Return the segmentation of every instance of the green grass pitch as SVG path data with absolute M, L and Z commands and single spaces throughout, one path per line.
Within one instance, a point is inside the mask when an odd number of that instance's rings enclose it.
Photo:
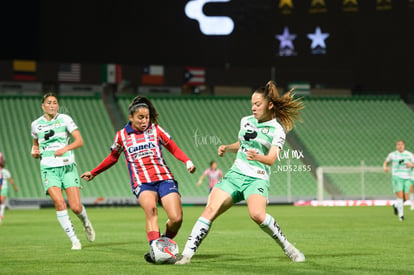
M 392 213 L 392 207 L 319 207 L 268 206 L 268 212 L 274 216 L 289 239 L 305 254 L 307 261 L 303 263 L 292 263 L 273 240 L 263 232 L 249 218 L 246 206 L 235 206 L 216 220 L 209 234 L 188 266 L 160 265 L 152 265 L 145 262 L 142 255 L 149 249 L 146 239 L 144 214 L 140 207 L 118 207 L 88 208 L 88 214 L 93 223 L 97 235 L 95 243 L 87 243 L 79 220 L 71 212 L 71 217 L 83 246 L 82 251 L 70 251 L 71 244 L 57 222 L 54 209 L 6 211 L 5 219 L 0 227 L 0 274 L 399 274 L 406 274 L 414 272 L 414 212 L 405 207 L 406 221 L 400 222 Z M 185 206 L 183 227 L 176 239 L 181 251 L 194 222 L 202 212 L 202 207 Z M 163 231 L 166 218 L 164 211 L 159 209 L 159 223 Z

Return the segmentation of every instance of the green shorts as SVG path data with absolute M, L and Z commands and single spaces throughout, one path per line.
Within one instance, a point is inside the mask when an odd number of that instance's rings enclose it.
M 8 187 L 6 187 L 2 186 L 1 189 L 0 195 L 2 196 L 6 196 L 7 198 L 8 194 Z
M 402 191 L 407 194 L 410 193 L 410 188 L 413 183 L 414 182 L 410 179 L 404 179 L 397 176 L 393 176 L 392 179 L 393 190 L 395 193 L 398 192 Z
M 59 167 L 55 167 L 41 168 L 41 176 L 44 189 L 46 194 L 48 194 L 47 190 L 53 186 L 58 187 L 62 189 L 66 189 L 70 187 L 80 187 L 80 180 L 76 165 L 75 163 L 68 165 Z
M 268 197 L 269 185 L 269 181 L 244 175 L 236 172 L 232 170 L 226 173 L 221 181 L 214 186 L 219 188 L 230 194 L 232 198 L 234 203 L 241 202 L 239 201 L 246 200 L 251 194 L 257 194 L 261 195 L 267 199 Z

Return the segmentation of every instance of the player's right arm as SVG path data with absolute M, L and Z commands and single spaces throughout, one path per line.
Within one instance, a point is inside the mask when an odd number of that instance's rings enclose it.
M 31 153 L 32 157 L 36 158 L 40 158 L 40 153 L 38 139 L 33 139 L 33 145 L 31 151 Z
M 389 163 L 391 160 L 391 153 L 390 153 L 385 160 L 383 164 L 384 173 L 385 172 L 389 172 L 389 166 L 388 168 Z
M 228 152 L 237 153 L 240 147 L 240 145 L 239 141 L 238 141 L 234 143 L 229 145 L 223 145 L 219 146 L 218 150 L 218 154 L 220 157 L 224 155 L 224 153 Z
M 205 173 L 203 173 L 199 180 L 197 184 L 197 186 L 201 186 L 202 182 L 205 177 Z
M 390 162 L 386 161 L 383 163 L 383 166 L 384 172 L 388 172 L 389 170 L 388 163 Z
M 96 167 L 93 170 L 83 173 L 80 177 L 87 181 L 89 181 L 99 174 L 113 166 L 118 160 L 120 155 L 120 152 L 113 150 L 112 150 L 110 154 Z

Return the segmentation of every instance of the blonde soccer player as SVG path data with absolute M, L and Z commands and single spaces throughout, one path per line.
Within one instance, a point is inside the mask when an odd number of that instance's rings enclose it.
M 221 181 L 214 186 L 204 210 L 194 225 L 182 253 L 181 257 L 175 264 L 189 264 L 193 256 L 208 233 L 214 220 L 237 202 L 246 200 L 250 217 L 264 232 L 274 239 L 288 257 L 295 262 L 305 262 L 305 256 L 289 242 L 276 221 L 272 215 L 266 212 L 266 207 L 268 200 L 270 168 L 275 161 L 285 141 L 285 133 L 293 127 L 294 121 L 299 115 L 299 111 L 303 108 L 303 104 L 299 99 L 295 99 L 290 91 L 280 98 L 274 81 L 269 81 L 265 86 L 254 91 L 251 98 L 251 109 L 253 114 L 242 118 L 240 124 L 240 129 L 237 141 L 232 144 L 219 146 L 218 153 L 220 157 L 227 153 L 236 153 L 236 159 L 230 170 L 226 173 Z
M 414 162 L 414 158 L 413 154 L 405 149 L 405 142 L 402 140 L 398 140 L 396 143 L 396 150 L 388 154 L 383 164 L 383 168 L 386 173 L 390 170 L 388 166 L 391 162 L 392 166 L 392 182 L 393 190 L 397 197 L 396 201 L 393 205 L 394 214 L 397 215 L 400 221 L 404 221 L 404 202 L 409 199 L 409 195 L 412 182 L 411 174 L 412 170 L 412 165 Z
M 41 178 L 45 192 L 52 200 L 56 209 L 56 213 L 58 221 L 72 243 L 72 250 L 80 250 L 82 247 L 81 243 L 76 234 L 71 220 L 68 214 L 67 207 L 63 194 L 63 190 L 66 193 L 69 205 L 71 209 L 81 221 L 84 227 L 86 234 L 87 240 L 91 242 L 95 241 L 95 232 L 91 222 L 88 217 L 85 207 L 81 204 L 80 197 L 80 180 L 75 160 L 74 150 L 83 146 L 83 139 L 77 126 L 73 120 L 69 115 L 58 113 L 59 106 L 57 96 L 52 93 L 47 93 L 43 96 L 42 107 L 44 114 L 31 123 L 31 129 L 33 140 L 33 144 L 31 154 L 34 158 L 40 159 L 40 168 Z M 71 136 L 74 139 L 72 143 L 69 143 Z
M 194 173 L 196 169 L 189 157 L 180 149 L 172 138 L 158 123 L 158 113 L 151 101 L 147 97 L 136 96 L 128 107 L 129 121 L 125 127 L 117 132 L 113 143 L 111 147 L 111 153 L 96 168 L 81 175 L 82 178 L 89 181 L 116 163 L 122 153 L 124 154 L 130 178 L 130 183 L 133 193 L 137 199 L 145 214 L 146 222 L 146 231 L 149 244 L 160 237 L 160 230 L 158 224 L 158 217 L 157 204 L 160 203 L 164 209 L 168 218 L 163 236 L 173 238 L 177 235 L 182 223 L 182 208 L 178 184 L 166 163 L 161 151 L 162 147 L 166 148 L 174 157 L 183 162 L 190 173 Z M 156 263 L 149 252 L 144 255 L 144 258 L 147 262 Z

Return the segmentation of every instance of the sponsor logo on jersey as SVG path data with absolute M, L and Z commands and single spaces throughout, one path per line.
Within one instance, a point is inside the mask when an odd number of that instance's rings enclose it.
M 42 132 L 55 128 L 55 126 L 53 125 L 44 125 L 40 124 L 36 126 L 38 127 L 37 128 L 38 132 Z
M 148 143 L 139 144 L 141 145 L 133 146 L 128 148 L 128 153 L 132 154 L 133 153 L 143 150 L 155 149 L 156 147 L 156 145 L 152 142 L 146 142 Z

